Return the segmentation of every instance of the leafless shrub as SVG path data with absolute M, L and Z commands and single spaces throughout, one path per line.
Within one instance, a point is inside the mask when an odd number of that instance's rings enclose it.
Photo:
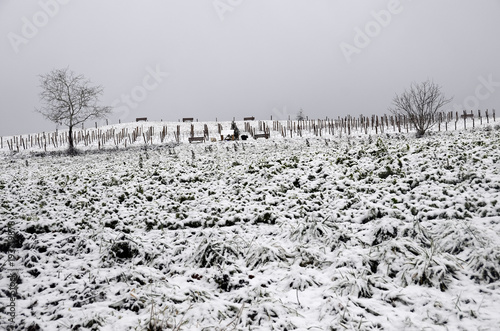
M 423 136 L 429 128 L 431 128 L 435 123 L 437 119 L 437 114 L 440 108 L 449 103 L 453 98 L 447 99 L 442 92 L 440 86 L 429 80 L 428 80 L 419 84 L 412 83 L 409 90 L 405 90 L 402 94 L 394 96 L 393 102 L 394 108 L 388 109 L 396 116 L 404 115 L 408 117 L 410 122 L 415 126 L 417 133 L 417 137 Z

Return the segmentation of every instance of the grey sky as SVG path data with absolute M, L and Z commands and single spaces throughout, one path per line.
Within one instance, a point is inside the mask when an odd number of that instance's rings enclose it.
M 114 105 L 115 111 L 109 122 L 134 121 L 136 117 L 147 117 L 151 120 L 175 121 L 183 117 L 194 117 L 200 120 L 227 120 L 252 116 L 261 119 L 294 117 L 301 107 L 309 117 L 318 118 L 365 114 L 385 114 L 394 94 L 402 91 L 413 81 L 432 79 L 443 87 L 443 92 L 455 98 L 449 109 L 496 108 L 500 116 L 500 0 L 469 1 L 445 0 L 396 1 L 274 0 L 170 0 L 142 1 L 120 0 L 51 0 L 29 1 L 0 0 L 0 136 L 53 130 L 55 126 L 33 111 L 39 104 L 39 75 L 65 66 L 104 87 L 102 105 Z

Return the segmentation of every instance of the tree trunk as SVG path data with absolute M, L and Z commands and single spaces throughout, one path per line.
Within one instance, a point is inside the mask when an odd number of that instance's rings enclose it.
M 68 147 L 69 154 L 74 154 L 75 152 L 73 137 L 73 126 L 71 125 L 70 124 L 69 129 L 68 135 L 69 149 Z

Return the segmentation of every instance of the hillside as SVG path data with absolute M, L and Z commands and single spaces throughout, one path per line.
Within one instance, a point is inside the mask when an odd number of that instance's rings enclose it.
M 480 130 L 433 133 L 422 139 L 399 133 L 328 138 L 314 136 L 196 144 L 170 142 L 101 151 L 94 150 L 74 157 L 53 154 L 7 153 L 0 157 L 0 217 L 2 224 L 0 302 L 9 303 L 9 276 L 17 273 L 16 330 L 424 330 L 497 330 L 500 323 L 500 138 L 498 129 L 484 128 Z M 8 323 L 5 305 L 0 314 L 2 323 Z

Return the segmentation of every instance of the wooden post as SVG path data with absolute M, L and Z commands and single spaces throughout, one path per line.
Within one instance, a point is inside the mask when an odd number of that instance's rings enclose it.
M 467 115 L 465 110 L 463 110 L 464 124 L 464 131 L 466 128 L 466 120 L 467 116 L 465 115 Z

